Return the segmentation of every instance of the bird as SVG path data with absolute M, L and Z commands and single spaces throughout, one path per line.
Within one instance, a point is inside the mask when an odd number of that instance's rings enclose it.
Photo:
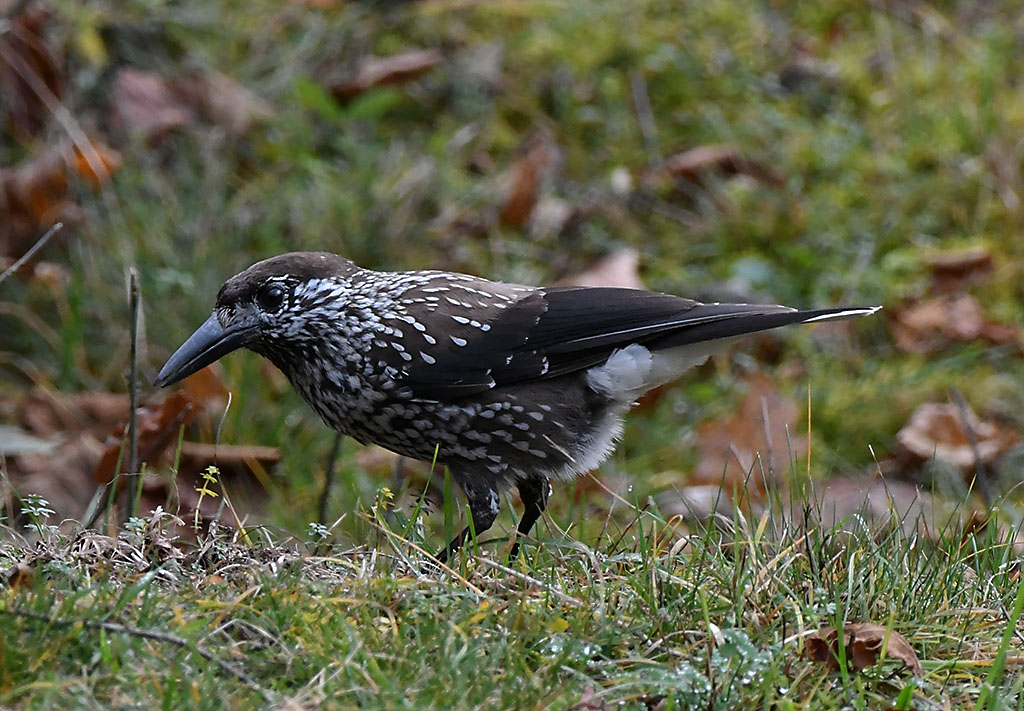
M 880 306 L 796 309 L 780 305 L 709 303 L 643 289 L 593 286 L 531 286 L 500 282 L 449 271 L 374 271 L 329 252 L 294 252 L 263 259 L 225 281 L 217 294 L 212 314 L 169 358 L 154 383 L 167 388 L 235 350 L 246 348 L 270 360 L 326 425 L 363 443 L 379 445 L 406 457 L 445 466 L 467 500 L 471 522 L 435 557 L 445 563 L 471 537 L 490 529 L 501 509 L 501 494 L 515 485 L 524 507 L 509 555 L 513 558 L 546 507 L 553 480 L 566 481 L 596 468 L 612 451 L 622 433 L 625 414 L 643 393 L 673 380 L 743 336 L 791 324 L 820 322 L 872 315 Z

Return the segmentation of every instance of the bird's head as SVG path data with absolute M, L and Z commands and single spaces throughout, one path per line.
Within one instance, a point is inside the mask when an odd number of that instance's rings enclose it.
M 213 313 L 170 358 L 160 372 L 154 384 L 165 387 L 179 381 L 237 349 L 248 348 L 266 354 L 277 346 L 298 341 L 306 337 L 317 320 L 314 315 L 329 297 L 336 297 L 336 291 L 327 284 L 332 280 L 339 283 L 358 269 L 351 262 L 331 253 L 296 252 L 277 256 L 257 263 L 226 281 L 219 290 Z

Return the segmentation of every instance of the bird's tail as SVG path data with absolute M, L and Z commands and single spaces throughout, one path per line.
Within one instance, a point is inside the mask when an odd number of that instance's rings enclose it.
M 653 352 L 693 344 L 729 338 L 769 330 L 787 325 L 803 323 L 816 323 L 835 320 L 844 320 L 871 315 L 880 310 L 882 306 L 852 307 L 836 307 L 801 311 L 769 306 L 759 311 L 744 310 L 733 313 L 724 313 L 718 318 L 683 327 L 645 343 Z

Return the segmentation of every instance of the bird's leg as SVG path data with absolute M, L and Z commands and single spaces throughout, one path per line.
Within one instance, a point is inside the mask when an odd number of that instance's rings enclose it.
M 470 482 L 457 477 L 456 481 L 467 497 L 472 521 L 472 527 L 468 526 L 455 537 L 437 557 L 440 562 L 444 563 L 460 549 L 472 533 L 479 536 L 491 527 L 500 510 L 500 500 L 497 492 L 487 484 Z
M 513 559 L 518 555 L 519 545 L 519 537 L 526 537 L 546 507 L 551 488 L 549 480 L 545 477 L 536 476 L 528 478 L 519 481 L 518 486 L 519 493 L 524 505 L 524 511 L 517 528 L 517 537 L 510 551 L 509 557 Z

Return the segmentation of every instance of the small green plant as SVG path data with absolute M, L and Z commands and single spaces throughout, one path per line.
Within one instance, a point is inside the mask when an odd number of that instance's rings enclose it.
M 49 501 L 39 494 L 26 494 L 22 499 L 22 511 L 31 521 L 26 525 L 26 529 L 34 531 L 41 536 L 57 533 L 57 526 L 45 523 L 46 519 L 55 514 L 54 510 L 50 508 Z

